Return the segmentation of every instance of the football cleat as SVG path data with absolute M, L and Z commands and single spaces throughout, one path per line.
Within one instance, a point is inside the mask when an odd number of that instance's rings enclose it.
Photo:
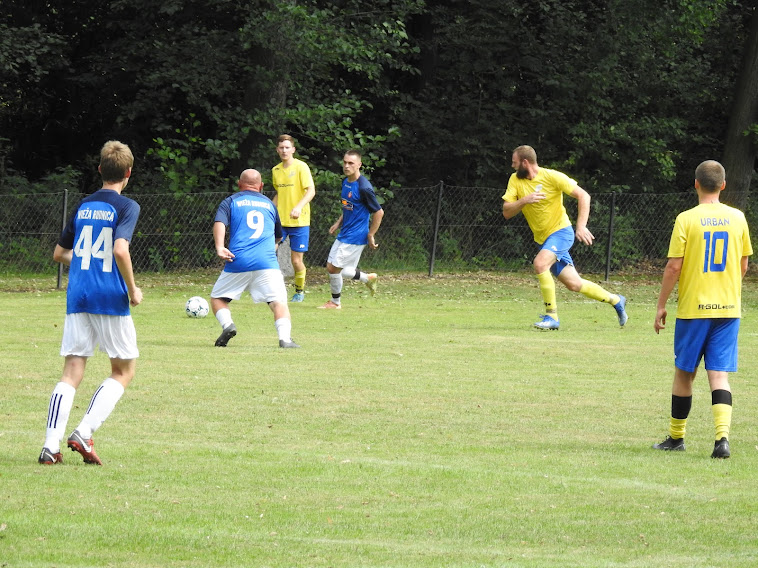
M 46 465 L 51 465 L 63 463 L 62 455 L 60 452 L 54 453 L 50 450 L 46 448 L 43 448 L 38 459 L 38 463 Z
M 368 280 L 366 284 L 370 292 L 371 296 L 374 296 L 376 292 L 377 286 L 378 275 L 375 273 L 371 273 L 367 274 Z
M 534 327 L 544 330 L 559 330 L 559 321 L 551 316 L 549 315 L 542 315 L 540 320 L 534 324 Z
M 282 348 L 300 348 L 300 345 L 297 344 L 293 341 L 289 341 L 279 340 L 279 347 Z
M 716 441 L 714 445 L 714 449 L 711 455 L 711 458 L 718 459 L 725 459 L 730 457 L 730 449 L 728 440 L 726 437 L 722 437 L 720 440 Z
M 626 324 L 628 320 L 628 316 L 625 310 L 626 299 L 623 295 L 619 295 L 619 302 L 614 306 L 613 306 L 617 313 L 619 324 L 622 328 Z
M 69 437 L 67 440 L 67 446 L 73 451 L 80 453 L 83 458 L 85 463 L 90 464 L 103 465 L 100 459 L 94 451 L 94 443 L 91 437 L 87 442 L 76 429 Z
M 228 326 L 224 328 L 222 332 L 215 342 L 215 346 L 220 347 L 226 347 L 230 339 L 234 337 L 237 333 L 236 327 L 233 323 Z
M 679 438 L 675 439 L 668 436 L 665 440 L 652 446 L 654 449 L 666 451 L 685 451 L 685 446 L 683 438 Z
M 319 309 L 337 309 L 337 310 L 341 309 L 341 304 L 336 303 L 331 300 L 330 300 L 321 306 L 318 306 Z
M 304 302 L 304 292 L 296 292 L 292 297 L 290 301 L 294 303 Z

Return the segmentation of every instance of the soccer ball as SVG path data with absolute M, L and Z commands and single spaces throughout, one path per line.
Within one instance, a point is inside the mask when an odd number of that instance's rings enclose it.
M 188 317 L 197 318 L 202 318 L 207 316 L 209 312 L 209 306 L 206 300 L 202 297 L 198 296 L 194 296 L 187 301 L 185 307 L 185 311 Z

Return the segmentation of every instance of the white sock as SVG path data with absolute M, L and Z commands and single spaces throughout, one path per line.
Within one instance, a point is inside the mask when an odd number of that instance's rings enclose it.
M 343 279 L 342 272 L 335 274 L 329 274 L 330 282 L 330 288 L 332 295 L 332 301 L 337 304 L 341 303 L 340 302 L 340 297 L 341 291 L 343 287 Z
M 88 440 L 92 435 L 110 415 L 123 394 L 125 389 L 119 382 L 110 377 L 105 379 L 93 396 L 88 409 L 80 425 L 76 428 L 85 440 Z
M 291 342 L 291 329 L 292 327 L 290 318 L 281 318 L 275 321 L 275 325 L 278 335 L 279 340 L 287 342 Z
M 342 273 L 343 278 L 357 280 L 364 284 L 368 282 L 368 274 L 364 271 L 360 271 L 356 268 L 345 267 L 347 268 L 343 268 Z
M 73 403 L 76 389 L 67 383 L 62 382 L 58 382 L 54 388 L 49 404 L 45 443 L 44 446 L 53 453 L 58 453 L 60 450 L 60 444 L 65 434 L 67 423 Z
M 230 309 L 226 308 L 222 308 L 217 311 L 215 315 L 216 318 L 221 325 L 222 329 L 226 329 L 230 325 L 233 323 L 231 314 Z

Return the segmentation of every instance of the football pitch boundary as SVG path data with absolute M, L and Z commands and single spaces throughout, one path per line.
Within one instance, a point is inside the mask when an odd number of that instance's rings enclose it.
M 9 279 L 0 279 L 0 310 L 5 366 L 0 404 L 5 452 L 0 461 L 0 566 L 199 566 L 595 567 L 754 566 L 758 560 L 758 473 L 758 391 L 753 374 L 758 356 L 758 292 L 749 275 L 744 288 L 739 371 L 731 377 L 734 400 L 731 460 L 710 460 L 714 430 L 705 371 L 697 377 L 685 453 L 663 454 L 649 447 L 666 436 L 673 369 L 673 296 L 668 329 L 655 335 L 653 321 L 660 276 L 619 278 L 603 285 L 628 297 L 629 324 L 620 329 L 613 309 L 558 287 L 561 330 L 547 333 L 532 329 L 542 303 L 534 277 L 477 272 L 436 276 L 382 274 L 374 299 L 361 284 L 346 283 L 340 312 L 315 309 L 329 298 L 327 279 L 311 268 L 306 302 L 290 305 L 298 350 L 279 350 L 270 310 L 245 299 L 231 303 L 238 334 L 225 349 L 212 347 L 220 328 L 214 318 L 190 319 L 183 314 L 189 296 L 207 296 L 216 274 L 136 275 L 146 298 L 133 312 L 141 354 L 136 378 L 95 438 L 103 467 L 84 465 L 77 454 L 66 451 L 61 466 L 43 467 L 35 462 L 43 441 L 47 403 L 62 366 L 59 349 L 66 293 L 31 280 L 15 292 Z M 90 360 L 68 427 L 77 425 L 95 389 L 108 374 L 108 359 L 100 352 Z

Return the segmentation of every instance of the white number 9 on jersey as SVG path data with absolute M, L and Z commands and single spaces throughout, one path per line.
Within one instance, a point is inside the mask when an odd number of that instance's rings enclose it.
M 251 210 L 253 211 L 249 211 L 246 218 L 248 227 L 253 231 L 252 235 L 248 238 L 252 239 L 256 239 L 260 237 L 264 230 L 265 225 L 265 221 L 262 212 L 255 210 Z
M 112 272 L 113 258 L 113 250 L 112 227 L 104 227 L 100 232 L 93 244 L 93 225 L 84 225 L 74 248 L 74 254 L 81 259 L 81 270 L 89 270 L 92 257 L 103 260 L 103 272 Z

